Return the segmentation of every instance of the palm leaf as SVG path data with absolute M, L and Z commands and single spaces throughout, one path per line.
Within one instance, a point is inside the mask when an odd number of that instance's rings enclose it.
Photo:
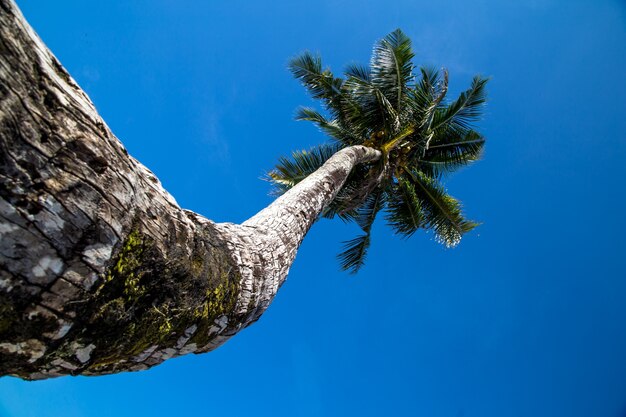
M 371 192 L 378 186 L 378 183 L 371 185 L 370 181 L 372 173 L 367 165 L 357 165 L 350 173 L 343 186 L 338 192 L 336 196 L 322 214 L 326 218 L 333 219 L 336 215 L 342 220 L 346 222 L 355 221 L 358 215 L 358 210 L 370 196 Z
M 342 126 L 336 119 L 330 120 L 314 109 L 307 107 L 300 107 L 296 112 L 295 119 L 299 121 L 310 121 L 316 124 L 321 130 L 332 138 L 339 141 L 344 145 L 347 146 L 358 143 L 358 138 L 351 132 L 342 127 Z
M 322 70 L 322 66 L 321 59 L 318 55 L 314 55 L 309 52 L 304 52 L 303 54 L 290 60 L 288 66 L 295 78 L 299 79 L 315 100 L 316 99 L 323 100 L 326 105 L 329 109 L 340 108 L 339 102 L 341 98 L 341 87 L 344 81 L 340 78 L 334 77 L 330 70 Z
M 409 181 L 401 177 L 393 188 L 392 192 L 388 199 L 386 220 L 396 233 L 409 237 L 424 225 L 424 215 L 421 203 L 417 196 L 414 185 Z
M 368 232 L 370 230 L 378 212 L 385 206 L 385 200 L 384 198 L 385 194 L 383 188 L 378 188 L 376 191 L 369 193 L 364 201 L 357 209 L 357 214 L 355 217 L 355 221 L 363 231 Z
M 411 40 L 400 30 L 398 29 L 388 35 L 375 45 L 370 65 L 372 76 L 372 82 L 386 97 L 391 102 L 395 104 L 394 108 L 396 112 L 402 112 L 402 103 L 406 88 L 413 78 L 413 67 L 412 60 L 414 56 L 411 46 Z
M 477 121 L 482 113 L 482 107 L 486 100 L 486 84 L 489 79 L 475 76 L 469 89 L 459 95 L 459 97 L 453 102 L 436 114 L 433 123 L 433 129 L 438 129 L 449 125 L 453 128 L 469 128 L 472 122 Z
M 448 247 L 454 247 L 459 243 L 464 233 L 468 232 L 478 225 L 477 223 L 464 219 L 460 202 L 447 194 L 443 187 L 436 180 L 425 175 L 420 172 L 412 172 L 406 171 L 409 179 L 413 184 L 417 198 L 420 200 L 421 206 L 424 212 L 425 228 L 431 229 L 435 232 L 436 240 Z
M 357 272 L 363 265 L 365 261 L 367 250 L 370 244 L 370 232 L 345 242 L 341 253 L 337 256 L 342 269 L 348 271 L 353 274 Z
M 360 109 L 359 116 L 351 121 L 358 125 L 360 131 L 372 133 L 379 132 L 395 133 L 399 126 L 400 119 L 398 113 L 392 103 L 384 92 L 371 81 L 365 79 L 349 76 L 344 83 L 344 88 L 350 92 L 350 96 Z M 367 137 L 367 135 L 362 136 Z
M 435 137 L 429 147 L 419 161 L 421 167 L 421 171 L 427 173 L 432 177 L 439 177 L 442 175 L 451 173 L 466 165 L 477 160 L 481 157 L 484 147 L 485 139 L 475 131 L 469 131 L 465 136 L 460 138 L 454 134 L 452 137 L 440 138 Z
M 436 133 L 432 128 L 433 121 L 448 91 L 448 74 L 447 70 L 443 69 L 443 77 L 437 69 L 425 67 L 421 69 L 422 76 L 415 88 L 411 90 L 407 97 L 406 103 L 411 109 L 410 117 L 413 119 L 409 122 L 416 127 L 416 132 L 413 136 L 413 141 L 423 150 L 427 149 Z
M 427 108 L 429 103 L 433 101 L 435 97 L 439 95 L 437 89 L 440 84 L 441 76 L 439 70 L 433 67 L 420 67 L 421 78 L 415 87 L 414 92 L 420 107 Z
M 342 251 L 338 256 L 342 269 L 348 270 L 352 273 L 356 273 L 364 264 L 370 242 L 371 228 L 379 211 L 385 206 L 385 193 L 383 188 L 379 188 L 374 192 L 369 194 L 362 204 L 357 208 L 353 218 L 365 234 L 344 243 L 344 247 Z
M 278 163 L 274 169 L 267 174 L 268 180 L 275 185 L 274 194 L 279 195 L 287 191 L 319 168 L 333 155 L 341 148 L 336 144 L 323 144 L 306 151 L 302 150 L 292 152 L 291 158 L 285 157 L 280 157 Z
M 448 83 L 449 79 L 447 70 L 443 68 L 443 78 L 437 82 L 437 85 L 431 87 L 431 93 L 429 96 L 430 100 L 425 107 L 421 125 L 427 130 L 431 130 L 433 121 L 437 113 L 437 109 L 442 102 L 446 95 L 448 90 Z
M 356 124 L 363 137 L 367 137 L 367 133 L 383 131 L 389 131 L 391 127 L 397 126 L 399 119 L 396 110 L 385 94 L 375 85 L 369 80 L 353 76 L 349 76 L 344 83 L 344 88 L 350 92 L 350 96 L 360 110 L 358 117 L 352 119 L 352 122 Z
M 343 186 L 338 192 L 333 200 L 323 211 L 322 216 L 329 219 L 332 219 L 336 216 L 345 222 L 354 221 L 357 214 L 358 205 L 353 205 L 353 196 L 358 193 L 362 186 L 364 177 L 367 173 L 367 169 L 362 164 L 353 168 L 352 172 L 348 176 Z
M 352 63 L 347 66 L 344 72 L 347 78 L 354 78 L 359 79 L 367 83 L 371 83 L 372 80 L 371 71 L 369 67 L 356 63 Z

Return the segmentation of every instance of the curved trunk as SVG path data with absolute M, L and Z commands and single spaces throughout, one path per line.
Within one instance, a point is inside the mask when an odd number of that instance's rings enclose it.
M 245 325 L 259 318 L 265 310 L 286 278 L 301 243 L 311 226 L 319 217 L 323 210 L 334 198 L 345 182 L 353 167 L 359 164 L 377 160 L 382 155 L 379 151 L 362 146 L 353 146 L 337 151 L 325 164 L 267 207 L 240 225 L 226 223 L 218 224 L 219 228 L 230 234 L 229 246 L 235 255 L 244 285 L 240 294 L 241 308 L 245 305 L 253 305 L 246 320 Z
M 379 152 L 360 146 L 339 151 L 317 172 L 242 225 L 217 224 L 197 214 L 181 209 L 149 170 L 132 158 L 98 115 L 92 103 L 33 32 L 12 0 L 0 0 L 0 233 L 0 374 L 36 379 L 68 374 L 92 375 L 146 369 L 171 357 L 212 350 L 261 315 L 286 277 L 300 242 L 323 208 L 332 200 L 354 165 L 378 158 Z

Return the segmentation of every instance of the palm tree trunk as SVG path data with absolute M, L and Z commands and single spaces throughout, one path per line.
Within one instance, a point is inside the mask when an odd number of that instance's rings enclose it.
M 240 225 L 226 224 L 218 224 L 219 228 L 227 231 L 237 239 L 231 239 L 231 249 L 236 252 L 238 247 L 242 248 L 236 258 L 245 260 L 239 267 L 246 284 L 240 295 L 241 307 L 245 304 L 253 306 L 246 320 L 245 325 L 258 319 L 273 299 L 278 289 L 282 285 L 295 258 L 298 249 L 307 232 L 323 211 L 332 201 L 345 182 L 350 172 L 356 165 L 373 161 L 379 159 L 381 155 L 379 151 L 362 146 L 352 146 L 339 151 L 334 155 L 320 168 L 264 209 Z M 249 269 L 246 264 L 255 266 Z
M 361 146 L 339 151 L 316 173 L 242 225 L 217 224 L 197 214 L 181 209 L 149 170 L 132 158 L 98 115 L 92 103 L 31 29 L 12 0 L 0 1 L 0 375 L 13 375 L 30 380 L 70 374 L 94 375 L 146 369 L 174 356 L 210 351 L 262 315 L 283 282 L 302 239 L 323 208 L 332 200 L 354 165 L 380 157 L 378 152 Z

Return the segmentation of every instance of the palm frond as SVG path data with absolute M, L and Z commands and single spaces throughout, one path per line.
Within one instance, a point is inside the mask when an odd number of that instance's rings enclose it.
M 433 123 L 433 129 L 438 129 L 452 124 L 452 127 L 470 128 L 472 123 L 478 120 L 482 113 L 481 109 L 486 100 L 486 84 L 489 79 L 475 76 L 469 89 L 461 93 L 457 99 L 436 114 Z
M 409 180 L 413 183 L 416 195 L 420 202 L 424 212 L 425 228 L 432 229 L 436 236 L 436 240 L 448 247 L 454 247 L 459 243 L 464 233 L 468 232 L 478 225 L 477 223 L 464 219 L 460 202 L 449 195 L 441 185 L 434 179 L 427 176 L 420 172 L 407 172 Z
M 317 125 L 321 130 L 332 138 L 340 142 L 344 145 L 347 146 L 358 143 L 358 138 L 353 133 L 342 127 L 342 126 L 336 119 L 330 120 L 328 119 L 316 110 L 308 107 L 301 107 L 297 109 L 295 116 L 295 120 L 302 121 L 310 121 Z
M 291 158 L 285 157 L 281 157 L 276 167 L 267 174 L 268 180 L 275 185 L 274 194 L 279 195 L 287 191 L 319 168 L 333 155 L 341 148 L 338 144 L 323 144 L 306 151 L 302 150 L 292 152 Z
M 372 80 L 371 72 L 369 67 L 360 64 L 354 63 L 350 63 L 346 68 L 344 72 L 347 78 L 356 78 L 361 80 L 369 84 Z
M 322 217 L 329 219 L 333 219 L 336 217 L 343 221 L 345 223 L 347 223 L 355 221 L 357 214 L 357 209 L 347 209 L 335 200 L 326 207 L 322 213 Z
M 442 175 L 452 173 L 460 168 L 480 159 L 484 148 L 485 140 L 481 135 L 474 131 L 470 131 L 463 137 L 455 136 L 442 138 L 435 136 L 429 147 L 424 153 L 418 162 L 422 168 L 421 171 L 432 177 L 439 177 Z
M 345 241 L 341 253 L 337 256 L 342 269 L 348 271 L 353 274 L 357 272 L 363 266 L 370 243 L 370 234 L 369 232 L 348 241 Z
M 411 118 L 410 123 L 416 126 L 416 133 L 413 137 L 415 143 L 417 143 L 422 150 L 426 149 L 437 132 L 432 129 L 432 124 L 436 114 L 448 91 L 448 72 L 444 68 L 441 72 L 433 68 L 423 67 L 421 71 L 422 76 L 415 88 L 410 90 L 406 102 L 411 109 L 410 116 Z
M 360 110 L 358 117 L 352 119 L 352 122 L 356 124 L 363 137 L 367 137 L 368 133 L 389 131 L 392 127 L 397 126 L 399 119 L 396 110 L 385 94 L 375 85 L 370 81 L 366 79 L 350 76 L 345 80 L 344 87 L 349 92 L 352 99 L 357 105 Z
M 363 178 L 367 173 L 367 168 L 361 165 L 360 165 L 353 168 L 352 172 L 348 176 L 343 186 L 338 192 L 333 200 L 323 211 L 322 216 L 326 218 L 331 219 L 338 217 L 343 221 L 346 222 L 354 221 L 357 214 L 357 206 L 352 204 L 353 196 L 360 190 L 363 183 Z
M 430 130 L 434 119 L 437 113 L 437 109 L 447 94 L 449 79 L 447 70 L 443 68 L 443 77 L 436 85 L 431 87 L 431 91 L 430 100 L 424 108 L 424 116 L 422 122 L 422 126 L 426 129 Z
M 323 213 L 323 217 L 333 219 L 336 215 L 342 220 L 346 222 L 355 221 L 358 215 L 358 210 L 365 202 L 372 192 L 379 184 L 372 177 L 372 172 L 368 165 L 357 165 L 350 173 L 343 186 L 338 192 L 336 196 Z
M 403 178 L 399 178 L 398 183 L 394 186 L 391 194 L 388 198 L 386 220 L 396 233 L 408 237 L 414 234 L 419 228 L 424 226 L 424 215 L 420 200 L 417 196 L 414 185 L 409 181 Z
M 355 217 L 355 221 L 363 231 L 367 232 L 370 230 L 378 212 L 385 206 L 385 194 L 383 189 L 381 188 L 371 193 L 369 193 L 361 205 L 356 209 L 357 213 Z
M 428 97 L 430 101 L 424 103 L 424 107 L 422 107 L 421 111 L 414 113 L 418 116 L 416 121 L 421 133 L 418 137 L 420 139 L 418 143 L 422 150 L 422 152 L 428 148 L 436 132 L 432 128 L 432 123 L 439 107 L 446 95 L 448 90 L 448 72 L 444 68 L 443 73 L 443 78 L 436 86 L 432 88 L 432 94 Z
M 334 76 L 330 70 L 323 70 L 320 55 L 314 55 L 307 51 L 289 61 L 288 66 L 295 78 L 299 79 L 315 100 L 316 99 L 323 100 L 328 108 L 333 108 L 338 107 L 341 96 L 341 87 L 343 83 L 343 79 Z
M 441 75 L 439 70 L 433 67 L 420 67 L 421 78 L 415 88 L 416 96 L 421 99 L 420 104 L 423 107 L 427 107 L 429 102 L 431 102 L 439 93 L 436 87 L 440 85 Z
M 356 273 L 364 264 L 370 242 L 371 229 L 377 215 L 383 208 L 385 204 L 385 192 L 382 187 L 374 192 L 369 194 L 357 209 L 353 218 L 365 234 L 344 243 L 343 251 L 338 256 L 342 269 L 348 270 L 352 273 Z
M 402 108 L 402 102 L 407 86 L 413 79 L 413 67 L 412 60 L 414 56 L 411 45 L 411 40 L 400 30 L 398 29 L 389 34 L 375 45 L 370 65 L 372 76 L 372 82 L 386 97 L 390 102 L 394 103 L 394 108 L 396 112 L 401 112 Z
M 355 95 L 352 87 L 345 85 L 345 81 L 339 77 L 335 77 L 329 69 L 323 70 L 320 56 L 306 52 L 301 55 L 292 59 L 289 63 L 289 68 L 294 76 L 302 82 L 313 98 L 321 100 L 328 111 L 339 126 L 353 138 L 352 144 L 357 144 L 359 140 L 353 139 L 362 136 L 364 126 L 367 126 L 368 120 L 363 118 L 361 104 Z

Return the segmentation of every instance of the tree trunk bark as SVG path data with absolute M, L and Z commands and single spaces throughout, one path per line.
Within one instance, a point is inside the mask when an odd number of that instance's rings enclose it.
M 325 206 L 331 202 L 354 165 L 379 159 L 380 152 L 364 147 L 347 148 L 337 153 L 318 171 L 243 224 L 217 224 L 197 214 L 181 209 L 150 171 L 130 156 L 99 116 L 90 100 L 33 32 L 12 0 L 0 0 L 0 375 L 39 379 L 63 375 L 95 375 L 146 369 L 174 356 L 210 351 L 261 316 L 284 281 L 302 239 Z

